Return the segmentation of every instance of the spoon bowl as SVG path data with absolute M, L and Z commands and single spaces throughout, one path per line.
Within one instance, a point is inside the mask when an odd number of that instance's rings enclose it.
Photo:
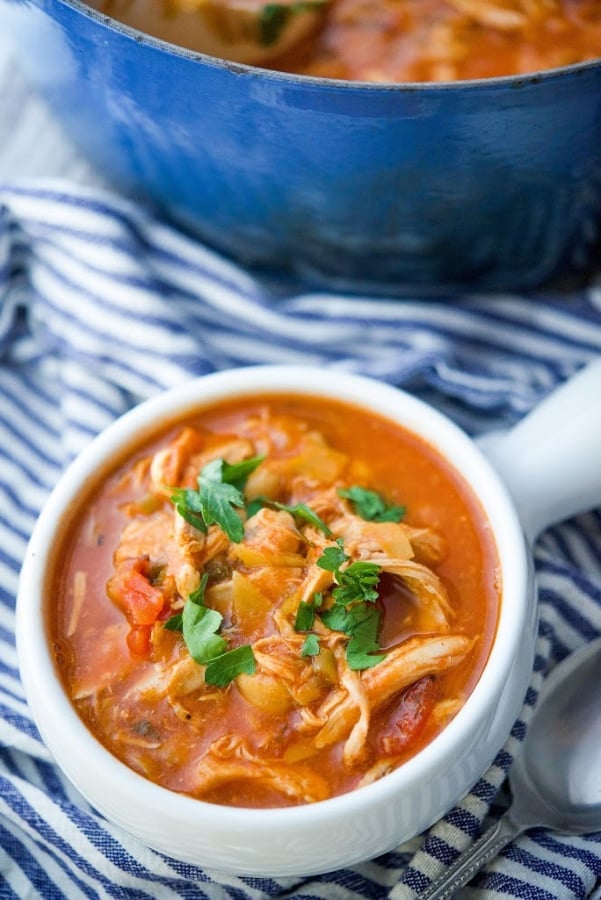
M 420 895 L 421 900 L 444 900 L 450 898 L 508 843 L 523 832 L 535 826 L 578 835 L 601 828 L 601 689 L 601 637 L 563 660 L 553 671 L 545 683 L 521 751 L 514 762 L 509 778 L 513 801 L 507 813 L 487 831 L 427 890 Z
M 542 826 L 569 833 L 583 833 L 601 828 L 601 713 L 601 638 L 568 657 L 554 669 L 544 686 L 539 704 L 523 747 L 510 773 L 509 781 L 514 799 L 513 819 L 527 827 Z

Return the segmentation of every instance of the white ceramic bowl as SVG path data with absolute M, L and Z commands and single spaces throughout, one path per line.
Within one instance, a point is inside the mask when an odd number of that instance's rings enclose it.
M 32 535 L 21 576 L 17 609 L 17 639 L 20 668 L 28 700 L 43 739 L 68 777 L 97 810 L 145 844 L 181 860 L 216 870 L 262 876 L 308 875 L 335 869 L 384 853 L 430 826 L 465 794 L 487 768 L 505 740 L 519 712 L 531 673 L 536 629 L 536 597 L 524 525 L 531 536 L 551 521 L 601 500 L 601 473 L 579 493 L 575 484 L 561 501 L 545 506 L 544 496 L 553 494 L 553 481 L 536 482 L 519 460 L 528 456 L 519 450 L 539 426 L 531 422 L 491 443 L 487 451 L 506 475 L 511 491 L 476 444 L 438 412 L 399 390 L 362 377 L 302 367 L 259 367 L 223 372 L 186 383 L 135 408 L 103 432 L 70 467 L 52 493 Z M 366 787 L 323 802 L 293 808 L 258 810 L 219 806 L 174 793 L 144 779 L 113 757 L 87 730 L 65 694 L 49 648 L 45 609 L 51 600 L 45 587 L 56 535 L 65 531 L 80 497 L 127 446 L 155 430 L 158 423 L 191 413 L 196 407 L 246 394 L 292 392 L 340 399 L 375 411 L 421 436 L 461 473 L 478 497 L 494 536 L 501 568 L 502 600 L 496 636 L 482 675 L 461 711 L 429 745 L 391 774 Z M 591 401 L 601 387 L 601 369 L 598 365 L 580 378 Z M 582 383 L 571 395 L 567 406 L 574 412 L 583 396 Z M 584 429 L 593 446 L 601 437 L 598 430 Z M 521 497 L 522 522 L 510 493 Z

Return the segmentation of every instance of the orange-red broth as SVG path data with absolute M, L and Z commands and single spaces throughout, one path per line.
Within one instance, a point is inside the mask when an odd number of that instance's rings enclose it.
M 202 716 L 203 728 L 192 727 L 176 716 L 166 701 L 134 704 L 127 697 L 130 686 L 154 665 L 149 659 L 130 653 L 127 640 L 129 627 L 122 612 L 107 597 L 106 584 L 113 572 L 113 551 L 128 517 L 122 509 L 145 493 L 139 482 L 140 462 L 158 450 L 182 428 L 180 423 L 139 447 L 132 448 L 100 485 L 91 486 L 59 549 L 51 588 L 50 627 L 56 665 L 77 711 L 89 730 L 120 760 L 149 779 L 172 790 L 195 795 L 195 773 L 200 755 L 213 739 L 231 728 L 257 745 L 265 728 L 273 731 L 273 718 L 245 702 L 232 682 L 218 701 L 206 702 L 197 710 L 188 698 L 189 709 Z M 298 396 L 267 396 L 205 408 L 188 423 L 205 430 L 208 441 L 236 432 L 238 423 L 250 415 L 292 416 L 320 431 L 332 446 L 349 455 L 369 472 L 369 487 L 378 490 L 389 502 L 407 505 L 406 520 L 413 525 L 428 524 L 444 535 L 447 556 L 435 569 L 448 591 L 456 616 L 452 632 L 475 638 L 474 648 L 463 663 L 436 678 L 437 699 L 468 696 L 484 667 L 494 635 L 500 600 L 499 570 L 493 539 L 479 503 L 457 473 L 426 443 L 392 422 L 341 403 Z M 377 754 L 379 738 L 391 730 L 399 708 L 397 697 L 376 714 L 371 726 L 370 753 L 364 764 L 349 771 L 341 762 L 341 743 L 310 756 L 311 769 L 323 773 L 335 795 L 354 789 Z M 384 649 L 414 634 L 409 597 L 386 576 L 381 580 L 382 644 Z M 231 783 L 202 799 L 229 805 L 273 807 L 292 804 L 280 792 L 243 783 Z M 397 760 L 399 764 L 428 743 L 443 726 L 428 720 Z M 284 716 L 278 730 L 278 747 L 269 749 L 284 758 L 292 734 Z M 86 573 L 85 601 L 80 611 L 74 610 L 74 580 L 81 571 Z

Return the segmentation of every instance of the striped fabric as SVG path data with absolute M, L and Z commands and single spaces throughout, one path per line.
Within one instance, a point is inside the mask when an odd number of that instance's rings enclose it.
M 33 523 L 47 495 L 69 460 L 102 428 L 137 401 L 198 374 L 248 363 L 299 362 L 364 373 L 401 386 L 440 408 L 472 434 L 517 421 L 547 392 L 601 352 L 601 286 L 537 297 L 497 296 L 415 301 L 336 296 L 277 281 L 259 280 L 123 201 L 89 188 L 37 180 L 6 184 L 0 192 L 0 898 L 205 898 L 241 900 L 269 897 L 345 900 L 412 898 L 479 834 L 483 824 L 500 815 L 506 804 L 504 777 L 522 740 L 544 675 L 558 660 L 601 633 L 601 511 L 597 510 L 545 532 L 535 550 L 540 587 L 541 623 L 534 672 L 523 713 L 494 764 L 466 799 L 425 835 L 370 863 L 312 879 L 264 880 L 216 875 L 175 861 L 140 846 L 96 814 L 61 775 L 40 740 L 23 697 L 14 644 L 14 610 L 19 568 Z M 459 895 L 468 898 L 512 897 L 539 900 L 601 897 L 601 832 L 575 838 L 534 831 L 514 842 Z

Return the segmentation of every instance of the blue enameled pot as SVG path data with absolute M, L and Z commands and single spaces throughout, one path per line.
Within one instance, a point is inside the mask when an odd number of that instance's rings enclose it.
M 445 84 L 374 85 L 312 79 L 229 63 L 180 49 L 120 25 L 74 0 L 0 0 L 0 18 L 21 52 L 23 67 L 52 105 L 70 135 L 114 185 L 152 200 L 165 214 L 200 235 L 208 243 L 244 262 L 314 274 L 319 281 L 363 289 L 426 293 L 444 289 L 517 289 L 538 285 L 560 271 L 585 263 L 601 220 L 601 60 L 535 75 Z

